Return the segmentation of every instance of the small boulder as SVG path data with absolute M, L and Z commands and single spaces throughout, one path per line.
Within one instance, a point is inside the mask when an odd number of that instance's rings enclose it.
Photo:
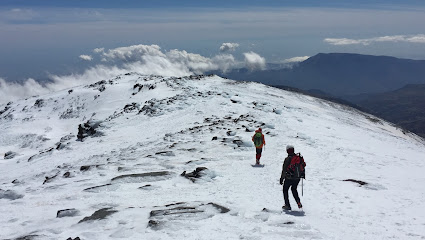
M 14 158 L 17 154 L 17 153 L 10 151 L 6 152 L 4 155 L 4 159 L 10 159 Z
M 117 212 L 116 210 L 111 210 L 111 208 L 104 208 L 96 211 L 90 216 L 84 218 L 77 223 L 80 223 L 90 221 L 106 219 L 105 218 Z
M 75 216 L 79 214 L 79 211 L 74 208 L 70 209 L 65 209 L 57 211 L 57 218 L 67 217 L 71 217 Z
M 193 182 L 197 181 L 195 180 L 202 177 L 203 176 L 202 171 L 206 170 L 208 168 L 204 167 L 197 167 L 195 170 L 190 173 L 186 173 L 186 171 L 185 171 L 180 175 L 189 179 Z

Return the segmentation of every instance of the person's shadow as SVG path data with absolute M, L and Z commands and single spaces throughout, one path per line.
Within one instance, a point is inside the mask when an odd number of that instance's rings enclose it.
M 296 216 L 305 216 L 305 212 L 303 211 L 297 211 L 283 210 L 284 213 L 289 215 Z

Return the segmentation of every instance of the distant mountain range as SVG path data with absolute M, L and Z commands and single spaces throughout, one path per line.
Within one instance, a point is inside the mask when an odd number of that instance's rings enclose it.
M 425 137 L 425 117 L 423 117 L 423 110 L 425 89 L 423 87 L 425 83 L 425 60 L 402 59 L 388 56 L 378 56 L 343 53 L 320 53 L 289 68 L 278 69 L 274 67 L 263 71 L 250 71 L 246 69 L 239 69 L 220 75 L 231 79 L 249 81 L 255 81 L 274 86 L 284 86 L 301 89 L 316 96 L 341 103 L 347 101 L 358 106 L 363 109 Z
M 250 71 L 246 69 L 239 69 L 220 75 L 232 79 L 250 81 L 255 81 L 271 85 L 282 85 L 296 87 L 304 90 L 317 89 L 333 95 L 341 97 L 366 93 L 378 93 L 396 90 L 408 84 L 425 84 L 425 60 L 420 60 L 400 59 L 394 57 L 339 53 L 330 53 L 328 54 L 320 53 L 290 68 L 276 69 L 261 71 Z
M 403 127 L 425 138 L 425 84 L 411 84 L 395 91 L 378 94 L 371 94 L 358 101 L 352 101 L 363 108 L 369 109 L 374 115 L 379 116 Z

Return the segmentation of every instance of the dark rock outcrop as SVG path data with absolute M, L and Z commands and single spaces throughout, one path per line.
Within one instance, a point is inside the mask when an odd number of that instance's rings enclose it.
M 104 208 L 96 211 L 90 216 L 84 218 L 77 223 L 80 223 L 90 221 L 106 219 L 105 218 L 117 212 L 116 210 L 111 210 L 111 208 Z
M 96 130 L 100 125 L 101 122 L 99 121 L 90 121 L 90 120 L 83 124 L 79 124 L 78 129 L 77 140 L 82 141 L 87 137 L 92 136 L 94 137 L 103 135 L 97 130 Z
M 351 179 L 347 179 L 342 181 L 348 181 L 357 183 L 361 186 L 369 184 L 363 181 Z
M 186 173 L 186 171 L 185 171 L 180 175 L 189 179 L 193 182 L 195 182 L 197 179 L 202 177 L 203 175 L 203 173 L 202 172 L 208 168 L 204 167 L 197 167 L 195 170 L 190 173 Z
M 87 188 L 82 191 L 91 191 L 97 189 L 103 188 L 109 186 L 113 185 L 109 183 L 110 184 L 106 184 L 92 187 Z
M 71 217 L 75 216 L 79 214 L 79 211 L 77 209 L 73 208 L 71 209 L 65 209 L 57 211 L 57 216 L 55 217 L 59 218 L 66 217 Z
M 132 182 L 136 182 L 145 181 L 143 180 L 155 181 L 167 179 L 171 177 L 172 173 L 168 171 L 161 171 L 159 172 L 152 172 L 137 174 L 130 174 L 118 176 L 111 179 L 112 182 L 117 181 Z
M 10 159 L 14 158 L 17 154 L 16 152 L 9 151 L 4 154 L 4 159 Z
M 150 212 L 148 227 L 154 230 L 159 230 L 166 226 L 174 221 L 189 221 L 191 222 L 203 219 L 211 218 L 216 214 L 221 214 L 226 213 L 230 211 L 230 209 L 215 203 L 190 202 L 192 203 L 178 202 L 180 203 L 176 203 L 165 205 L 165 207 L 160 207 Z

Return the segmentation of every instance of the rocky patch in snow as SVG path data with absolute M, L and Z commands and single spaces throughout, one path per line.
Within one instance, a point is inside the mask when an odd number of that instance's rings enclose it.
M 100 220 L 104 219 L 113 214 L 117 212 L 116 210 L 112 210 L 112 208 L 103 208 L 101 209 L 96 211 L 90 216 L 84 218 L 77 223 L 82 223 L 84 222 Z
M 15 157 L 16 155 L 17 157 L 17 153 L 12 151 L 9 151 L 4 154 L 4 159 L 11 159 Z
M 97 91 L 102 92 L 106 90 L 106 86 L 107 84 L 112 85 L 114 84 L 114 81 L 112 80 L 107 80 L 109 81 L 104 80 L 100 80 L 102 81 L 99 81 L 95 83 L 91 84 L 85 87 L 90 88 L 91 88 L 95 90 L 99 90 Z
M 57 216 L 55 217 L 60 218 L 67 217 L 71 217 L 79 215 L 79 211 L 77 209 L 73 208 L 71 209 L 65 209 L 57 211 Z
M 361 186 L 369 184 L 363 181 L 352 179 L 345 179 L 347 180 L 342 180 L 345 181 L 354 182 L 359 184 Z
M 82 141 L 86 138 L 90 136 L 95 137 L 101 136 L 104 134 L 98 130 L 97 130 L 102 122 L 100 121 L 88 120 L 87 122 L 83 124 L 79 124 L 78 129 L 77 140 Z
M 228 213 L 230 209 L 215 203 L 189 202 L 190 203 L 182 202 L 167 205 L 164 207 L 158 207 L 150 212 L 148 227 L 154 230 L 159 230 L 175 225 L 184 227 L 184 222 L 190 222 L 194 225 L 199 221 L 210 218 L 218 214 Z
M 0 116 L 4 113 L 8 111 L 11 107 L 12 102 L 9 102 L 4 108 L 3 110 L 0 110 Z
M 160 171 L 158 172 L 152 172 L 136 174 L 130 174 L 118 176 L 111 179 L 112 182 L 129 183 L 141 182 L 148 181 L 159 181 L 168 179 L 172 177 L 173 175 L 174 174 L 168 171 Z
M 187 172 L 185 171 L 180 175 L 189 179 L 193 182 L 194 182 L 199 178 L 200 178 L 205 175 L 205 170 L 209 169 L 205 167 L 197 167 L 195 170 L 189 173 L 185 173 Z
M 101 185 L 87 188 L 82 191 L 93 192 L 99 192 L 109 190 L 113 190 L 117 188 L 118 187 L 114 186 L 110 183 L 102 185 Z

